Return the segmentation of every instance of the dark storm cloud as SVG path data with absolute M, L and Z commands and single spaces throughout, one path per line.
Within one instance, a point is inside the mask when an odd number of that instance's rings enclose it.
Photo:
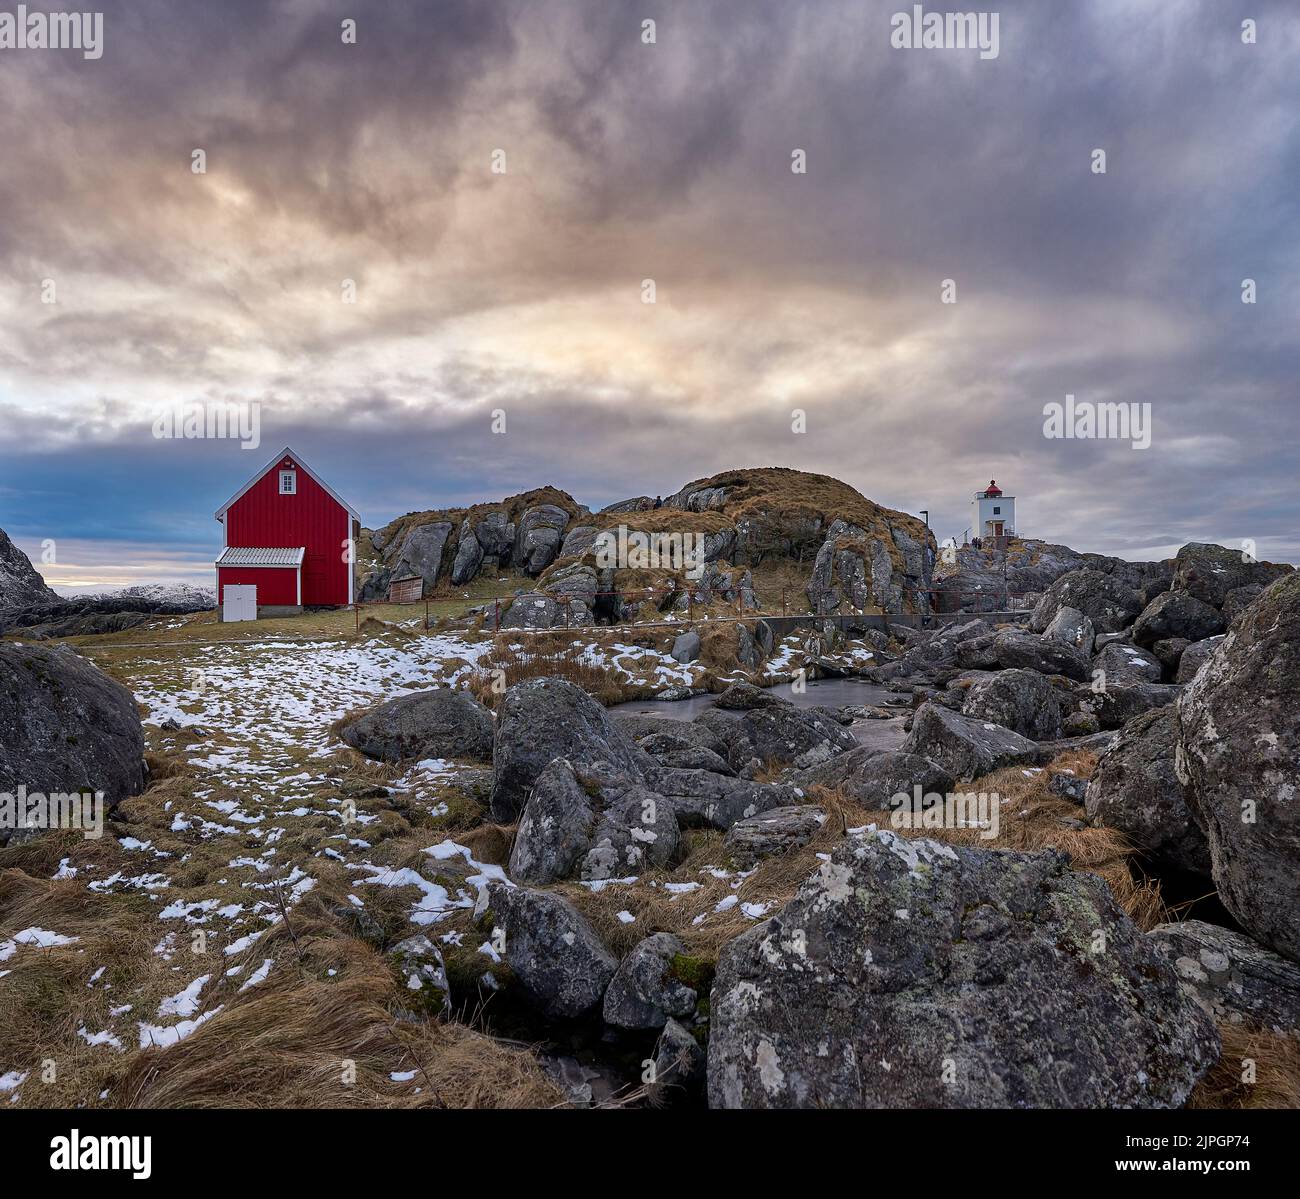
M 941 536 L 967 527 L 969 494 L 993 475 L 1018 494 L 1021 532 L 1141 557 L 1192 539 L 1256 539 L 1263 555 L 1300 559 L 1294 500 L 1300 288 L 1300 12 L 1280 0 L 1252 4 L 1259 44 L 1241 44 L 1238 15 L 1209 0 L 1147 5 L 1000 3 L 1000 56 L 889 48 L 889 18 L 900 2 L 396 2 L 358 10 L 358 45 L 343 46 L 334 4 L 139 2 L 106 5 L 104 59 L 31 53 L 0 56 L 0 440 L 0 523 L 28 545 L 44 536 L 166 545 L 204 561 L 216 531 L 210 510 L 283 443 L 294 443 L 376 525 L 403 511 L 501 496 L 550 481 L 594 506 L 738 465 L 784 464 L 839 475 L 882 503 L 929 512 Z M 1152 448 L 1043 438 L 1043 405 L 1069 393 L 1081 400 L 1153 404 Z M 261 403 L 263 447 L 154 441 L 149 430 L 161 405 L 200 400 Z M 1258 280 L 1259 304 L 1239 302 L 1245 277 Z M 658 304 L 638 303 L 643 278 L 656 280 Z M 1104 177 L 1088 170 L 1094 146 L 1109 155 Z M 44 278 L 58 283 L 58 305 L 39 303 Z M 342 280 L 357 282 L 358 305 L 340 304 Z M 952 278 L 959 302 L 939 304 L 940 281 Z M 209 155 L 206 176 L 189 171 L 196 146 Z M 790 173 L 794 148 L 807 151 L 808 174 Z M 508 174 L 490 173 L 493 150 L 506 151 Z M 807 434 L 791 433 L 793 408 L 807 412 Z M 508 433 L 490 432 L 496 408 L 508 412 Z M 640 41 L 644 19 L 656 20 L 656 45 Z

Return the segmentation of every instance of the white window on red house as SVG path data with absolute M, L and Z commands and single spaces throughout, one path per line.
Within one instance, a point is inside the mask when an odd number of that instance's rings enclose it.
M 296 471 L 292 470 L 281 470 L 279 473 L 279 494 L 284 495 L 296 495 Z

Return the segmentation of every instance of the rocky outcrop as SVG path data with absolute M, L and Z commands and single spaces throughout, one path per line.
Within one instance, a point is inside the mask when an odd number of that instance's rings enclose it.
M 0 609 L 0 632 L 21 632 L 24 641 L 119 632 L 145 624 L 153 617 L 182 615 L 215 608 L 215 597 L 211 590 L 188 587 L 157 587 L 146 585 L 119 592 L 40 601 L 16 608 Z
M 874 830 L 845 839 L 782 911 L 723 948 L 711 997 L 708 1088 L 710 1106 L 784 1108 L 1179 1107 L 1219 1055 L 1219 1040 L 1212 1021 L 1182 991 L 1173 970 L 1118 907 L 1102 879 L 1070 870 L 1065 854 L 971 850 Z
M 470 521 L 467 517 L 461 524 L 458 543 L 451 573 L 451 582 L 457 586 L 462 586 L 477 576 L 484 560 L 483 546 L 473 532 Z
M 681 828 L 709 828 L 726 831 L 739 821 L 770 810 L 803 802 L 805 795 L 795 786 L 757 783 L 704 770 L 655 767 L 646 772 L 646 787 L 669 802 Z
M 1190 543 L 1181 548 L 1175 558 L 1172 588 L 1215 608 L 1222 608 L 1231 592 L 1241 587 L 1256 586 L 1267 587 L 1277 579 L 1292 572 L 1293 568 L 1287 565 L 1256 561 L 1240 550 L 1233 550 L 1216 544 Z
M 638 781 L 649 759 L 614 722 L 605 710 L 576 685 L 560 679 L 546 678 L 523 682 L 507 691 L 499 708 L 493 747 L 493 780 L 491 804 L 492 818 L 503 823 L 513 821 L 522 810 L 534 783 L 556 758 L 565 758 L 577 765 L 607 764 L 613 772 Z
M 929 611 L 930 572 L 934 554 L 931 548 L 901 528 L 890 528 L 888 541 L 846 521 L 837 519 L 829 526 L 825 541 L 818 551 L 806 591 L 814 612 L 820 615 L 835 613 Z M 901 561 L 901 569 L 895 565 L 895 556 Z
M 347 744 L 374 759 L 391 762 L 414 758 L 442 758 L 491 762 L 494 729 L 491 713 L 468 692 L 440 688 L 406 695 L 379 705 L 342 726 L 339 734 Z
M 569 520 L 569 513 L 555 504 L 540 504 L 526 510 L 519 524 L 514 551 L 514 565 L 522 568 L 532 575 L 540 575 L 557 557 L 562 539 L 562 534 Z
M 1209 877 L 1210 856 L 1207 838 L 1188 807 L 1185 789 L 1174 771 L 1179 727 L 1173 707 L 1163 707 L 1135 717 L 1123 730 L 1114 744 L 1101 756 L 1086 792 L 1085 807 L 1094 824 L 1121 830 L 1154 864 Z
M 1029 600 L 1037 593 L 1038 600 L 1065 574 L 1085 569 L 1112 576 L 1117 585 L 1140 593 L 1146 599 L 1168 586 L 1173 562 L 1133 562 L 1109 556 L 1079 553 L 1068 547 L 1036 540 L 1012 538 L 1005 551 L 993 545 L 966 545 L 949 552 L 950 561 L 941 563 L 935 570 L 942 593 L 940 611 L 986 611 L 1035 605 Z
M 107 809 L 143 790 L 146 778 L 143 731 L 133 695 L 123 686 L 67 647 L 49 648 L 0 642 L 0 792 L 17 796 L 19 787 L 32 794 L 102 793 Z M 0 827 L 0 841 L 8 840 L 13 829 Z
M 1300 960 L 1300 720 L 1300 574 L 1291 573 L 1272 584 L 1239 619 L 1178 700 L 1180 732 L 1176 769 L 1209 840 L 1214 881 L 1225 906 L 1252 936 L 1293 960 Z

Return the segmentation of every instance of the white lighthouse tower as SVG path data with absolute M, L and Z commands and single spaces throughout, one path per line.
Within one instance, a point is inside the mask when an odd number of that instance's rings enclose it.
M 995 480 L 991 480 L 987 488 L 974 494 L 972 505 L 973 509 L 971 527 L 975 535 L 984 540 L 993 539 L 1003 539 L 1015 536 L 1015 497 L 1004 493 L 997 485 Z

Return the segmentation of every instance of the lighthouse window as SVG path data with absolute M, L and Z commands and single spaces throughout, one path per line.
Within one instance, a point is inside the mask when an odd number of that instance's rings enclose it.
M 1000 515 L 1001 511 L 1000 506 L 994 506 L 993 511 L 994 515 Z
M 296 472 L 292 470 L 284 470 L 279 473 L 279 494 L 284 495 L 296 495 Z

